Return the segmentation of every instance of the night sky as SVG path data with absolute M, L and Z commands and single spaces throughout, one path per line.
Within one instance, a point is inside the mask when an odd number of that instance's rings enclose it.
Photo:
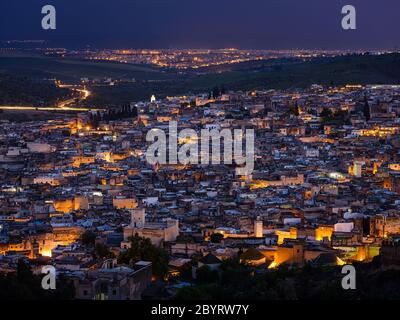
M 0 40 L 25 39 L 38 39 L 49 40 L 51 45 L 77 48 L 89 45 L 96 48 L 224 48 L 229 47 L 263 49 L 314 48 L 329 49 L 392 49 L 400 45 L 400 0 L 209 0 L 28 0 L 1 0 L 0 5 Z M 341 27 L 341 7 L 347 4 L 353 4 L 357 10 L 357 31 L 344 31 Z M 41 29 L 41 7 L 47 4 L 55 5 L 57 12 L 57 30 L 45 31 Z

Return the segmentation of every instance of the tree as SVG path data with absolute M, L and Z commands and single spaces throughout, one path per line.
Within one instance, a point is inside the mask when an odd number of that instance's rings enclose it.
M 203 289 L 205 288 L 195 286 L 197 287 L 185 287 L 179 290 L 173 299 L 176 300 L 196 300 L 211 299 L 210 295 L 206 292 L 208 291 Z
M 213 243 L 220 243 L 223 239 L 224 238 L 222 234 L 218 233 L 213 233 L 210 237 L 210 241 Z
M 96 235 L 96 234 L 88 230 L 87 230 L 82 234 L 81 239 L 81 241 L 83 245 L 93 247 L 95 245 Z
M 369 121 L 371 119 L 370 108 L 366 95 L 365 98 L 363 110 L 363 113 L 366 120 L 367 121 Z
M 97 258 L 113 258 L 114 256 L 114 255 L 109 249 L 107 246 L 99 243 L 97 244 L 96 245 L 94 251 L 94 256 Z
M 222 284 L 230 284 L 234 285 L 242 281 L 247 278 L 248 278 L 251 273 L 251 270 L 248 265 L 242 264 L 240 262 L 238 258 L 236 259 L 227 259 L 223 261 L 220 268 L 221 270 L 221 280 Z
M 221 91 L 219 87 L 217 86 L 213 88 L 212 95 L 214 99 L 216 99 L 221 96 Z
M 331 119 L 333 114 L 331 110 L 327 108 L 324 108 L 320 114 L 320 116 L 323 120 L 325 122 L 329 121 Z
M 349 118 L 349 114 L 348 111 L 344 110 L 339 110 L 334 114 L 333 121 L 334 122 L 339 125 L 351 124 L 351 122 Z
M 195 241 L 193 237 L 189 235 L 181 234 L 177 236 L 176 241 L 176 242 L 181 243 L 194 243 Z
M 216 270 L 212 270 L 207 266 L 205 265 L 198 269 L 197 268 L 196 276 L 197 274 L 197 279 L 199 282 L 208 283 L 213 283 L 218 281 L 219 277 L 218 273 Z
M 17 266 L 17 272 L 14 273 L 0 274 L 0 300 L 70 300 L 74 298 L 75 294 L 73 283 L 63 276 L 57 276 L 57 284 L 55 290 L 44 290 L 41 285 L 43 275 L 34 275 L 30 268 L 29 264 L 22 259 L 19 259 Z
M 227 94 L 226 93 L 226 89 L 224 85 L 222 85 L 221 88 L 220 93 L 221 91 L 221 95 Z
M 19 259 L 17 265 L 17 278 L 19 282 L 24 283 L 31 283 L 33 279 L 33 274 L 28 264 L 22 259 Z
M 142 260 L 148 261 L 152 262 L 152 267 L 154 275 L 160 278 L 164 278 L 168 270 L 168 264 L 169 260 L 167 252 L 163 249 L 155 246 L 151 243 L 150 239 L 141 237 L 137 234 L 129 239 L 131 246 L 128 250 L 122 253 L 119 257 L 119 263 L 123 263 L 128 264 Z
M 189 262 L 179 267 L 178 268 L 178 269 L 180 273 L 180 277 L 184 279 L 192 279 L 192 266 L 193 266 L 191 262 Z
M 299 117 L 300 112 L 299 114 L 299 109 L 297 100 L 296 99 L 295 104 L 291 109 L 289 112 L 297 117 L 298 115 Z

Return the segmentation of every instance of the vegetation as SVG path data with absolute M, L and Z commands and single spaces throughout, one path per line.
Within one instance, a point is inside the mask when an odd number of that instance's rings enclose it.
M 366 96 L 365 98 L 363 110 L 363 113 L 366 120 L 367 121 L 369 121 L 371 119 L 370 108 L 367 98 Z
M 153 93 L 161 97 L 169 95 L 174 95 L 203 92 L 210 92 L 210 98 L 218 96 L 223 92 L 230 90 L 248 90 L 272 88 L 281 89 L 306 88 L 316 83 L 328 86 L 335 86 L 349 84 L 367 84 L 400 83 L 400 54 L 389 54 L 380 56 L 366 55 L 352 55 L 329 58 L 316 58 L 308 61 L 288 59 L 279 59 L 279 64 L 271 65 L 270 61 L 247 63 L 240 67 L 232 67 L 224 72 L 199 75 L 189 72 L 185 75 L 168 73 L 166 80 L 159 82 L 139 82 L 132 84 L 119 84 L 109 87 L 95 87 L 92 96 L 85 102 L 89 105 L 97 105 L 103 101 L 108 101 L 108 105 L 116 99 L 120 101 L 134 101 L 148 99 Z
M 224 236 L 222 234 L 218 233 L 213 233 L 210 237 L 210 241 L 213 243 L 219 243 L 223 240 Z
M 159 68 L 151 66 L 144 66 L 140 65 L 126 64 L 115 62 L 96 61 L 67 58 L 62 58 L 46 57 L 34 55 L 0 55 L 0 70 L 5 73 L 17 75 L 21 75 L 36 79 L 51 78 L 55 78 L 66 81 L 80 81 L 82 77 L 95 78 L 111 78 L 142 79 L 163 79 L 168 77 Z
M 218 273 L 219 272 L 215 270 L 211 270 L 207 265 L 203 266 L 197 270 L 197 280 L 201 283 L 212 283 L 218 280 L 219 276 Z
M 174 95 L 203 92 L 209 92 L 211 97 L 219 96 L 228 90 L 247 90 L 271 88 L 281 89 L 298 88 L 305 88 L 315 83 L 327 86 L 334 86 L 346 84 L 365 84 L 400 83 L 400 54 L 395 53 L 382 55 L 348 55 L 325 58 L 315 58 L 305 61 L 301 59 L 277 59 L 249 62 L 236 65 L 222 66 L 215 72 L 211 69 L 206 71 L 211 73 L 202 74 L 189 70 L 183 74 L 174 70 L 148 66 L 141 66 L 111 62 L 90 61 L 84 60 L 35 57 L 0 57 L 0 70 L 5 74 L 25 75 L 33 79 L 56 78 L 67 81 L 79 81 L 82 77 L 124 79 L 129 81 L 118 82 L 113 86 L 104 85 L 90 87 L 92 94 L 84 103 L 89 107 L 110 107 L 122 105 L 129 101 L 147 100 L 153 93 L 162 98 L 168 95 Z M 13 93 L 20 91 L 21 85 L 18 91 L 12 92 L 12 96 L 17 96 Z M 128 82 L 134 78 L 136 82 Z
M 16 273 L 0 274 L 0 300 L 70 300 L 74 298 L 75 292 L 73 284 L 67 281 L 62 277 L 57 277 L 56 290 L 45 290 L 41 287 L 42 275 L 34 275 L 28 265 L 22 260 L 19 260 Z
M 105 259 L 114 258 L 115 256 L 109 249 L 107 246 L 99 243 L 95 246 L 93 253 L 96 259 Z
M 100 120 L 101 121 L 105 121 L 107 122 L 111 121 L 124 119 L 129 118 L 136 118 L 137 116 L 137 111 L 136 107 L 131 107 L 126 105 L 118 108 L 112 108 L 104 112 L 99 112 L 99 111 L 90 114 L 89 124 L 94 128 L 98 128 Z
M 46 106 L 53 106 L 57 104 L 58 100 L 62 100 L 68 98 L 70 95 L 70 90 L 56 87 L 53 82 L 32 80 L 26 77 L 17 77 L 0 73 L 0 105 L 8 105 L 13 106 L 20 105 L 37 106 L 35 107 Z
M 181 234 L 177 236 L 176 241 L 178 243 L 195 243 L 195 240 L 191 235 Z
M 379 262 L 375 261 L 368 263 L 354 263 L 357 273 L 357 290 L 344 290 L 340 284 L 343 277 L 340 266 L 332 267 L 316 267 L 308 265 L 302 268 L 289 269 L 285 264 L 274 270 L 258 269 L 254 267 L 240 263 L 238 259 L 230 259 L 222 262 L 218 276 L 205 269 L 200 271 L 201 277 L 197 279 L 193 286 L 180 289 L 174 299 L 179 300 L 222 299 L 261 300 L 344 300 L 375 299 L 400 299 L 400 294 L 397 289 L 400 285 L 400 270 L 383 270 L 379 268 Z
M 81 236 L 81 240 L 83 245 L 93 247 L 95 246 L 96 234 L 93 232 L 89 230 L 86 230 Z
M 347 111 L 341 110 L 336 111 L 338 112 L 333 113 L 330 109 L 326 108 L 325 107 L 321 113 L 320 114 L 321 119 L 322 117 L 322 122 L 327 123 L 334 123 L 338 125 L 341 125 L 350 124 L 349 114 Z
M 141 237 L 136 234 L 134 236 L 129 238 L 130 243 L 131 247 L 119 256 L 118 262 L 128 264 L 137 262 L 141 260 L 151 261 L 152 263 L 153 274 L 157 277 L 161 279 L 167 274 L 168 270 L 168 264 L 169 260 L 167 252 L 163 249 L 155 246 L 151 243 L 150 239 Z

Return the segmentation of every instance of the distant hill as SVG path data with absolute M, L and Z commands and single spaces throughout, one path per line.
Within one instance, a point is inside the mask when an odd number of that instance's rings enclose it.
M 70 90 L 56 87 L 54 82 L 46 81 L 39 81 L 31 79 L 27 77 L 16 76 L 12 76 L 8 74 L 0 74 L 0 105 L 17 106 L 17 105 L 41 107 L 46 106 L 54 106 L 60 100 L 70 98 L 71 94 Z
M 353 84 L 371 84 L 400 83 L 400 54 L 387 54 L 385 55 L 352 55 L 329 58 L 316 58 L 305 62 L 291 60 L 289 64 L 284 61 L 280 64 L 275 64 L 270 66 L 266 64 L 264 66 L 258 62 L 254 68 L 250 64 L 248 68 L 216 75 L 207 75 L 193 82 L 194 87 L 206 86 L 210 83 L 215 83 L 224 84 L 228 89 L 250 90 L 258 88 L 277 88 L 281 89 L 290 88 L 301 88 L 308 87 L 312 84 L 316 83 L 330 86 L 334 85 Z
M 198 75 L 194 72 L 188 72 L 184 75 L 175 75 L 169 74 L 169 79 L 163 82 L 145 83 L 138 83 L 134 85 L 123 84 L 112 87 L 95 89 L 92 101 L 86 101 L 101 105 L 105 101 L 107 104 L 118 103 L 122 101 L 134 101 L 149 98 L 152 93 L 161 96 L 203 92 L 211 91 L 214 86 L 223 86 L 228 90 L 242 90 L 265 89 L 271 88 L 278 89 L 306 88 L 313 84 L 320 84 L 328 86 L 335 86 L 349 84 L 400 84 L 400 54 L 387 54 L 378 56 L 370 55 L 353 55 L 330 58 L 316 58 L 305 61 L 298 59 L 280 59 L 263 61 L 247 62 L 242 64 L 225 66 L 226 72 Z M 116 93 L 115 98 L 112 93 Z
M 275 59 L 242 63 L 235 65 L 227 65 L 200 71 L 209 73 L 200 73 L 196 70 L 188 71 L 183 73 L 177 70 L 167 70 L 153 66 L 124 64 L 113 62 L 109 62 L 27 56 L 0 56 L 0 77 L 10 74 L 39 79 L 49 77 L 71 81 L 78 80 L 83 77 L 96 78 L 110 77 L 114 78 L 137 79 L 137 83 L 123 83 L 112 86 L 97 87 L 93 88 L 93 95 L 85 102 L 90 106 L 110 106 L 149 98 L 153 93 L 158 97 L 172 95 L 210 91 L 215 86 L 223 86 L 228 90 L 246 90 L 275 88 L 279 89 L 304 88 L 316 83 L 329 86 L 334 86 L 346 84 L 400 84 L 400 53 L 379 55 L 352 55 L 324 58 L 315 58 L 306 60 L 293 58 L 287 59 Z M 24 87 L 20 86 L 18 90 L 23 93 Z
M 96 61 L 66 58 L 55 58 L 31 55 L 9 54 L 0 54 L 0 74 L 8 73 L 16 75 L 27 76 L 34 78 L 56 78 L 62 80 L 71 81 L 78 80 L 83 77 L 96 78 L 112 77 L 113 78 L 126 78 L 130 79 L 134 78 L 143 79 L 161 79 L 166 78 L 162 69 L 152 66 L 127 64 L 115 62 L 103 61 Z

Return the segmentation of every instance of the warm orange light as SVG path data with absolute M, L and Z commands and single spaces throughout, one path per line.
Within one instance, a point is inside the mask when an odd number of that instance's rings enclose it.
M 336 257 L 336 264 L 339 266 L 345 265 L 347 263 L 345 262 L 341 259 L 338 257 Z
M 47 257 L 52 257 L 52 253 L 51 250 L 42 250 L 41 255 Z

